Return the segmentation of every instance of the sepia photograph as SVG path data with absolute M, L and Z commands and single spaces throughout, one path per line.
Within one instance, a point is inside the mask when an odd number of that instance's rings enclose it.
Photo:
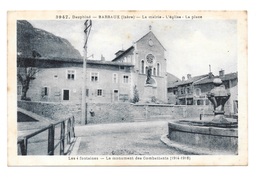
M 47 11 L 8 11 L 8 140 L 8 166 L 48 166 L 52 165 L 65 166 L 145 166 L 196 165 L 247 165 L 247 11 L 241 11 Z

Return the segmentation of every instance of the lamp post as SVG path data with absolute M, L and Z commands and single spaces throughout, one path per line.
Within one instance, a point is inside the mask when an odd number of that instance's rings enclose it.
M 86 115 L 86 73 L 87 67 L 86 69 L 87 53 L 87 44 L 89 35 L 91 30 L 92 24 L 92 20 L 86 20 L 84 24 L 85 26 L 85 31 L 84 29 L 85 37 L 85 43 L 83 48 L 84 48 L 83 66 L 83 75 L 82 92 L 82 107 L 81 105 L 82 111 L 82 115 L 81 124 L 83 125 L 87 124 Z

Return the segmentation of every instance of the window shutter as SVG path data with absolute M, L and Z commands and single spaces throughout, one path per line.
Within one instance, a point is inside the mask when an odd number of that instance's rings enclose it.
M 41 89 L 41 96 L 45 96 L 45 88 L 43 86 Z
M 86 95 L 88 98 L 89 94 L 89 89 L 86 89 Z

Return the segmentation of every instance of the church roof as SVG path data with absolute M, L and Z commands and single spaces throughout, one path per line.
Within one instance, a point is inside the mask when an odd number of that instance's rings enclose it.
M 152 31 L 150 31 L 138 40 L 135 42 L 139 42 L 140 41 L 147 36 L 147 35 L 152 34 L 154 37 L 159 43 L 163 48 L 165 50 L 166 52 L 166 50 L 159 40 L 157 38 Z
M 138 40 L 137 39 L 136 43 L 140 41 L 147 36 L 147 35 L 152 34 L 154 37 L 159 43 L 163 48 L 165 50 L 166 52 L 166 50 L 159 40 L 157 38 L 152 31 L 150 31 L 142 37 Z M 130 47 L 119 55 L 115 57 L 112 61 L 115 61 L 120 58 L 125 54 L 130 51 L 130 50 L 134 48 L 134 46 L 130 46 Z M 119 52 L 118 50 L 117 54 Z M 122 51 L 121 49 L 120 51 Z

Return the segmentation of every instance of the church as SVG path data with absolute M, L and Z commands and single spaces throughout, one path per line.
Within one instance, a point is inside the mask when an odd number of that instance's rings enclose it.
M 149 32 L 142 37 L 125 50 L 120 50 L 115 53 L 115 58 L 110 61 L 102 60 L 87 60 L 86 69 L 83 69 L 83 59 L 78 58 L 52 57 L 39 56 L 35 57 L 17 55 L 17 61 L 22 62 L 30 62 L 30 68 L 37 69 L 38 72 L 34 74 L 34 78 L 31 82 L 26 96 L 32 101 L 61 102 L 80 102 L 82 99 L 82 92 L 85 93 L 86 102 L 97 103 L 132 102 L 137 94 L 138 100 L 133 102 L 154 103 L 167 103 L 167 71 L 166 73 L 167 62 L 164 55 L 165 49 L 152 31 L 150 26 Z M 18 79 L 17 89 L 18 101 L 22 94 L 22 86 Z M 85 81 L 86 87 L 86 91 L 82 90 L 83 79 Z M 86 70 L 86 77 L 83 76 L 83 70 Z M 20 65 L 17 70 L 22 69 Z

